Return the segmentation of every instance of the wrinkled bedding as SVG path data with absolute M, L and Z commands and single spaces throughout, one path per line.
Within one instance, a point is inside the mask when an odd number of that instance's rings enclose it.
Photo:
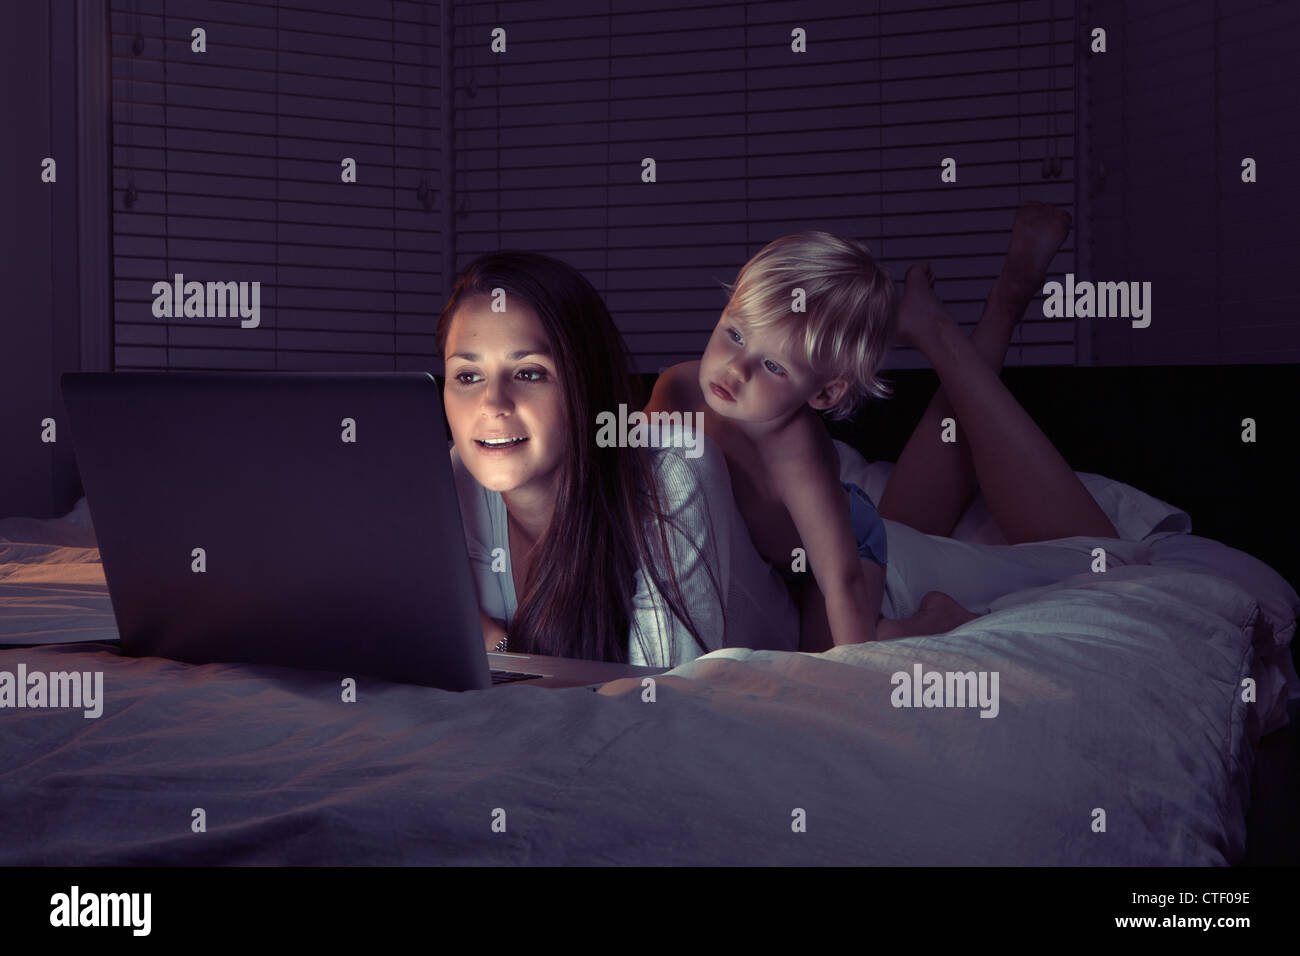
M 362 680 L 356 703 L 342 703 L 338 680 L 312 672 L 239 665 L 193 666 L 75 644 L 0 653 L 0 667 L 104 672 L 104 715 L 94 720 L 72 710 L 8 710 L 0 776 L 0 864 L 276 864 L 579 863 L 702 864 L 1225 864 L 1243 854 L 1253 732 L 1238 687 L 1251 668 L 1251 633 L 1259 608 L 1242 590 L 1210 576 L 1138 566 L 991 613 L 946 635 L 837 649 L 820 656 L 723 649 L 660 677 L 651 703 L 635 681 L 613 682 L 600 691 L 508 687 L 462 694 Z M 923 670 L 994 670 L 1000 674 L 998 716 L 986 720 L 973 708 L 895 708 L 891 674 Z M 195 807 L 206 814 L 206 833 L 190 831 Z M 807 831 L 792 831 L 801 810 Z M 491 829 L 501 810 L 507 830 Z
M 1269 580 L 1238 551 L 1167 528 L 1141 541 L 1108 543 L 1122 557 L 1103 574 L 1085 571 L 992 597 L 987 614 L 944 635 L 838 648 L 819 655 L 725 649 L 658 677 L 653 695 L 634 681 L 614 681 L 597 692 L 516 686 L 460 694 L 362 679 L 354 703 L 343 702 L 338 677 L 304 670 L 121 657 L 114 646 L 84 642 L 116 635 L 92 533 L 77 521 L 4 520 L 0 534 L 0 642 L 47 639 L 64 643 L 0 650 L 0 670 L 103 672 L 103 715 L 93 719 L 71 708 L 0 708 L 0 865 L 197 864 L 989 864 L 1175 865 L 1235 863 L 1244 853 L 1250 772 L 1258 736 L 1281 721 L 1295 684 L 1286 651 L 1299 601 L 1282 579 Z M 997 675 L 996 717 L 988 706 L 900 706 L 903 686 L 916 687 L 927 672 Z M 1049 546 L 1087 556 L 1096 540 L 1068 539 Z M 1244 700 L 1248 678 L 1270 697 Z M 192 829 L 199 808 L 207 831 Z

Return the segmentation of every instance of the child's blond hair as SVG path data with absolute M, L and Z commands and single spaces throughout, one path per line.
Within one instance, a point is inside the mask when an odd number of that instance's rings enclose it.
M 822 231 L 805 231 L 771 241 L 743 266 L 734 284 L 721 283 L 730 297 L 726 312 L 738 315 L 749 328 L 779 327 L 789 329 L 787 345 L 795 354 L 803 356 L 815 374 L 826 381 L 841 377 L 849 383 L 842 398 L 825 411 L 833 419 L 847 419 L 868 397 L 889 398 L 893 388 L 877 375 L 895 335 L 897 324 L 894 282 L 884 268 L 877 264 L 864 244 Z M 794 311 L 795 289 L 804 290 L 804 312 Z

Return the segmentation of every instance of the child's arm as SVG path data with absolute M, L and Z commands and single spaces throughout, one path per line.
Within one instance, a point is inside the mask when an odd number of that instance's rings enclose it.
M 834 645 L 875 640 L 884 587 L 884 567 L 859 557 L 850 517 L 848 498 L 838 479 L 838 463 L 835 451 L 824 431 L 819 435 L 812 430 L 825 427 L 814 417 L 790 423 L 790 432 L 768 458 L 774 484 L 795 525 L 826 606 L 827 619 Z

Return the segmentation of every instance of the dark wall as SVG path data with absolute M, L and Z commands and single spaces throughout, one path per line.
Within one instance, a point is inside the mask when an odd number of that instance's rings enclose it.
M 603 294 L 640 370 L 651 371 L 699 356 L 726 302 L 719 287 L 768 241 L 809 228 L 859 238 L 897 279 L 918 259 L 930 260 L 956 320 L 973 324 L 999 271 L 1016 207 L 1030 197 L 1072 210 L 1076 191 L 1075 94 L 1076 59 L 1075 0 L 943 0 L 921 3 L 889 0 L 650 1 L 634 4 L 592 0 L 517 0 L 456 6 L 456 88 L 457 258 L 513 243 L 555 254 L 584 272 Z M 1012 361 L 1056 365 L 1076 362 L 1075 322 L 1041 318 L 1018 332 Z M 497 25 L 510 28 L 513 53 L 495 55 L 484 38 Z M 1073 269 L 1078 230 L 1057 254 L 1056 270 Z M 645 156 L 657 161 L 657 181 L 647 186 L 638 176 Z M 895 365 L 927 364 L 905 347 L 891 356 Z M 807 50 L 792 52 L 791 31 L 806 29 Z M 1049 151 L 1060 160 L 1060 171 L 1043 172 Z M 945 157 L 956 163 L 955 178 L 940 176 Z
M 0 288 L 4 288 L 4 305 L 0 315 L 0 479 L 0 515 L 54 516 L 72 508 L 77 487 L 74 460 L 57 387 L 59 373 L 80 368 L 81 243 L 79 190 L 82 178 L 77 95 L 77 34 L 72 3 L 38 4 L 8 4 L 5 29 L 0 30 L 0 59 L 3 63 L 4 150 L 0 155 L 0 176 L 6 186 L 0 194 L 0 222 L 4 224 L 4 254 L 0 261 Z M 42 162 L 48 156 L 56 161 L 56 182 L 41 182 Z M 57 442 L 42 442 L 42 420 L 55 418 Z M 100 236 L 98 251 L 107 265 L 107 233 Z
M 1151 327 L 1135 330 L 1121 320 L 1092 320 L 1092 360 L 1109 365 L 1300 363 L 1300 312 L 1296 289 L 1289 279 L 1300 251 L 1294 216 L 1300 205 L 1300 185 L 1293 174 L 1300 137 L 1300 4 L 1270 0 L 1185 0 L 1177 4 L 1102 0 L 1091 4 L 1092 23 L 1108 28 L 1108 52 L 1086 58 L 1085 132 L 1091 166 L 1083 205 L 1087 208 L 1091 275 L 1100 280 L 1151 281 L 1153 303 Z M 1242 162 L 1248 157 L 1256 161 L 1255 182 L 1244 182 Z

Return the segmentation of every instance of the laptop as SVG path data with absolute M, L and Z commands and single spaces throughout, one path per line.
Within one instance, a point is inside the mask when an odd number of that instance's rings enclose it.
M 74 372 L 60 376 L 73 445 L 95 529 L 123 653 L 200 663 L 243 662 L 361 675 L 458 691 L 503 686 L 595 687 L 610 680 L 663 673 L 655 668 L 521 654 L 489 654 L 485 648 L 452 471 L 438 383 L 429 373 L 211 372 Z

